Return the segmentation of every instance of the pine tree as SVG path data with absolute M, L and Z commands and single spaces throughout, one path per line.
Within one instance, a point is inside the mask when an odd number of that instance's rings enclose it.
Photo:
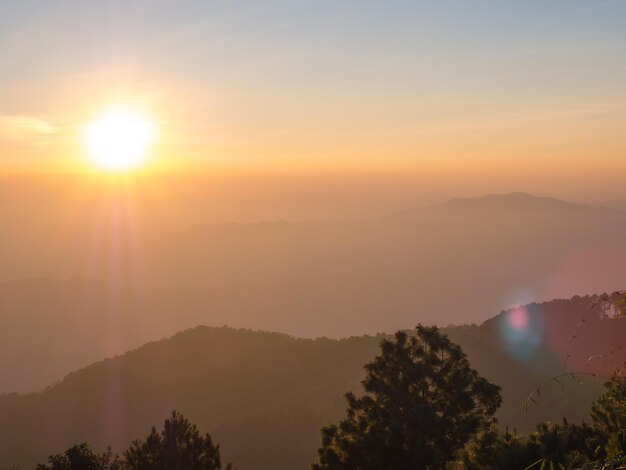
M 595 428 L 604 435 L 608 442 L 606 451 L 610 457 L 614 457 L 626 454 L 626 378 L 620 375 L 617 375 L 605 384 L 608 390 L 593 403 L 590 414 Z
M 135 441 L 131 447 L 125 452 L 125 468 L 132 470 L 221 470 L 222 466 L 219 445 L 214 445 L 210 434 L 202 436 L 195 426 L 180 414 L 174 411 L 171 417 L 165 421 L 163 429 L 159 435 L 154 426 L 145 441 Z M 232 470 L 232 465 L 228 464 L 225 470 Z
M 88 444 L 82 443 L 69 448 L 64 453 L 50 456 L 47 464 L 39 464 L 35 470 L 117 470 L 121 469 L 121 464 L 117 457 L 112 454 L 110 450 L 103 454 L 98 454 L 91 449 Z
M 384 340 L 381 344 L 381 354 L 366 366 L 366 377 L 363 382 L 365 394 L 359 397 L 351 393 L 346 395 L 348 403 L 347 417 L 339 423 L 322 429 L 322 447 L 318 450 L 319 462 L 313 465 L 313 470 L 400 470 L 441 469 L 482 425 L 491 418 L 501 403 L 499 388 L 478 375 L 470 366 L 460 347 L 453 343 L 435 327 L 418 326 L 414 335 L 398 332 L 393 340 Z

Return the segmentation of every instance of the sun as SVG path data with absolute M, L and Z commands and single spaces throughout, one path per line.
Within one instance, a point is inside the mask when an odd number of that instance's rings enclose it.
M 137 167 L 143 164 L 149 155 L 149 151 L 156 137 L 156 126 L 153 122 L 140 114 L 129 110 L 120 108 L 108 111 L 96 119 L 85 128 L 85 142 L 91 162 L 99 168 L 110 171 L 126 171 Z

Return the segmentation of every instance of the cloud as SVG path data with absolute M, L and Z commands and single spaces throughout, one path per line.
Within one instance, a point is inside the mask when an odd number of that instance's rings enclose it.
M 47 121 L 33 116 L 13 115 L 0 115 L 0 139 L 9 140 L 38 140 L 49 136 L 53 134 L 57 133 L 58 129 Z

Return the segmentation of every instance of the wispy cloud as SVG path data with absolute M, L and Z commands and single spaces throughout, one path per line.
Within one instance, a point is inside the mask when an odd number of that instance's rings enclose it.
M 45 120 L 33 116 L 15 115 L 4 115 L 0 114 L 0 139 L 9 140 L 33 140 L 38 141 L 42 138 L 46 138 L 58 132 L 57 128 Z

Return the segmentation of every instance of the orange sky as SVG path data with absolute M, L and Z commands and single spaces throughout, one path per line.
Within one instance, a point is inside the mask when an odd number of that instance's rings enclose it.
M 262 7 L 251 3 L 219 6 L 191 0 L 174 12 L 166 1 L 140 2 L 133 9 L 120 3 L 84 5 L 63 1 L 54 8 L 43 5 L 32 11 L 18 5 L 0 6 L 0 55 L 16 59 L 0 80 L 0 172 L 93 172 L 84 143 L 84 127 L 112 106 L 123 105 L 139 111 L 157 124 L 159 131 L 147 168 L 160 171 L 220 174 L 402 175 L 427 184 L 428 190 L 448 194 L 509 189 L 575 196 L 582 187 L 585 199 L 623 197 L 619 176 L 626 170 L 626 117 L 625 6 L 610 1 L 601 8 L 585 2 L 530 2 L 506 8 L 486 0 L 481 11 L 456 4 L 402 3 L 384 8 L 375 2 L 347 2 L 339 7 L 330 2 L 277 2 Z

